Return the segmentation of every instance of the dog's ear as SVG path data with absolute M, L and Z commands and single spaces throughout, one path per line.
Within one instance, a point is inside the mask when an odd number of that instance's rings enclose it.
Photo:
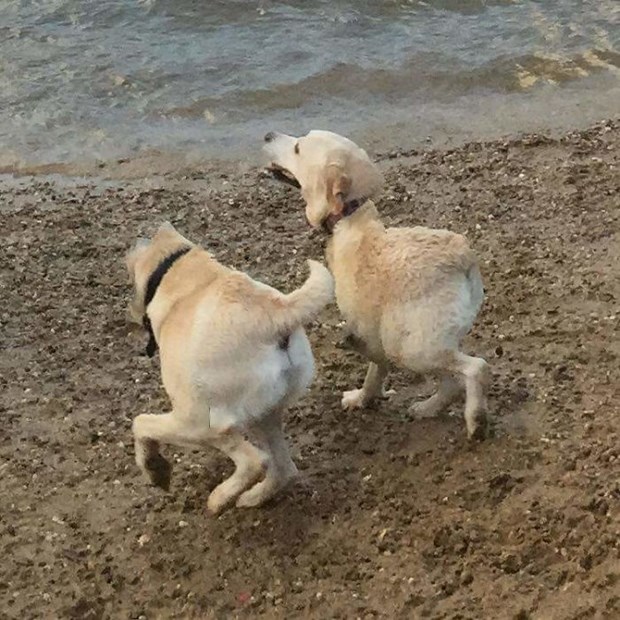
M 343 167 L 339 164 L 330 164 L 327 168 L 326 183 L 327 199 L 331 212 L 335 214 L 340 214 L 344 210 L 344 206 L 348 195 L 351 189 L 351 180 L 349 176 L 345 174 Z
M 139 237 L 125 256 L 125 263 L 129 276 L 129 283 L 134 285 L 135 279 L 135 268 L 138 257 L 144 249 L 146 249 L 150 244 L 150 240 L 145 238 Z
M 129 283 L 133 288 L 132 298 L 128 307 L 130 320 L 137 323 L 141 323 L 144 312 L 144 306 L 142 296 L 138 291 L 137 284 L 140 275 L 136 273 L 136 266 L 139 258 L 144 250 L 149 247 L 151 240 L 144 238 L 138 238 L 125 257 L 125 263 L 127 268 L 129 279 Z

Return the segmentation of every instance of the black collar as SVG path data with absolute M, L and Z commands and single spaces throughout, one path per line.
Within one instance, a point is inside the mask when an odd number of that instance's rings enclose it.
M 171 254 L 161 261 L 157 267 L 150 276 L 147 282 L 144 301 L 143 327 L 147 331 L 149 338 L 146 348 L 146 353 L 148 357 L 152 357 L 159 347 L 155 338 L 150 319 L 147 314 L 148 306 L 152 301 L 163 278 L 176 261 L 191 250 L 191 247 L 184 247 Z
M 368 197 L 360 197 L 362 198 L 352 200 L 344 203 L 343 209 L 339 214 L 331 213 L 323 220 L 322 225 L 323 230 L 330 235 L 332 234 L 337 223 L 346 217 L 348 217 L 354 213 L 368 201 Z

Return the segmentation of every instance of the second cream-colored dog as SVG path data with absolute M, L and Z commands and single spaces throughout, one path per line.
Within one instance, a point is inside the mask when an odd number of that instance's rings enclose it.
M 137 415 L 133 424 L 137 465 L 153 483 L 167 489 L 170 481 L 171 466 L 159 451 L 162 443 L 196 448 L 210 445 L 221 450 L 235 462 L 235 472 L 211 492 L 207 506 L 214 514 L 236 499 L 238 506 L 257 506 L 271 498 L 296 476 L 297 470 L 290 457 L 279 417 L 308 387 L 314 373 L 314 359 L 303 327 L 333 298 L 333 280 L 328 270 L 319 263 L 310 260 L 310 276 L 302 287 L 286 295 L 218 262 L 211 254 L 187 240 L 169 224 L 164 224 L 152 239 L 139 241 L 127 256 L 127 266 L 135 290 L 130 309 L 133 319 L 143 323 L 152 335 L 147 352 L 159 348 L 163 383 L 172 403 L 171 413 Z
M 306 206 L 306 216 L 312 227 L 324 227 L 330 235 L 326 251 L 328 265 L 335 279 L 337 304 L 346 321 L 351 340 L 370 361 L 363 388 L 344 392 L 342 405 L 347 408 L 364 406 L 379 396 L 391 362 L 421 374 L 434 374 L 440 379 L 437 394 L 414 405 L 414 412 L 421 417 L 435 416 L 451 403 L 464 387 L 466 393 L 465 420 L 469 436 L 479 438 L 485 432 L 488 368 L 485 360 L 460 352 L 460 343 L 473 324 L 483 301 L 483 287 L 476 259 L 465 238 L 449 231 L 424 228 L 385 228 L 371 198 L 382 186 L 382 176 L 363 150 L 350 140 L 328 131 L 313 131 L 300 138 L 273 132 L 265 135 L 265 150 L 269 158 L 269 169 L 278 179 L 300 187 Z

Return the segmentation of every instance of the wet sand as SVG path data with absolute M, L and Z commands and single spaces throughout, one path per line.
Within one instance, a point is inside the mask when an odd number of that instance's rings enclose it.
M 219 453 L 167 449 L 175 464 L 170 494 L 146 486 L 134 463 L 130 426 L 136 414 L 168 410 L 156 361 L 142 356 L 146 336 L 127 322 L 128 285 L 122 257 L 133 240 L 167 218 L 192 240 L 203 243 L 223 261 L 287 291 L 305 278 L 305 258 L 322 258 L 323 237 L 307 229 L 300 196 L 251 170 L 244 173 L 193 168 L 141 180 L 4 179 L 0 184 L 2 227 L 0 297 L 0 473 L 0 616 L 8 618 L 227 618 L 236 617 L 544 619 L 618 618 L 620 614 L 620 336 L 620 123 L 611 121 L 558 137 L 536 135 L 434 151 L 395 151 L 379 156 L 388 181 L 378 205 L 388 224 L 445 227 L 467 234 L 480 257 L 488 297 L 466 346 L 492 364 L 491 437 L 480 445 L 467 443 L 458 403 L 448 419 L 416 421 L 407 413 L 410 403 L 430 393 L 433 385 L 397 371 L 390 376 L 396 395 L 373 410 L 342 412 L 339 393 L 362 383 L 364 360 L 338 347 L 338 313 L 331 306 L 309 330 L 319 373 L 310 393 L 287 416 L 287 432 L 305 482 L 262 510 L 229 510 L 216 519 L 206 513 L 207 494 L 232 467 Z

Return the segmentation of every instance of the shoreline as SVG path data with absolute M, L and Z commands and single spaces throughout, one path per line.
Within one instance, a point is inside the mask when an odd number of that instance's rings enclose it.
M 298 6 L 261 1 L 261 6 L 198 3 L 180 7 L 155 6 L 154 0 L 143 3 L 102 2 L 94 12 L 87 4 L 57 0 L 53 6 L 39 11 L 35 6 L 7 3 L 0 7 L 4 58 L 0 128 L 0 166 L 43 164 L 75 160 L 81 170 L 84 157 L 110 162 L 119 158 L 140 159 L 139 151 L 155 146 L 164 152 L 161 169 L 170 165 L 166 151 L 199 154 L 199 161 L 224 155 L 243 158 L 268 130 L 301 133 L 311 127 L 333 129 L 374 151 L 422 143 L 430 136 L 435 146 L 509 133 L 586 124 L 617 114 L 620 97 L 620 63 L 617 2 L 610 0 L 588 3 L 566 0 L 560 3 L 480 2 L 466 4 L 452 0 L 431 0 L 425 3 L 344 3 L 306 2 Z M 336 40 L 338 54 L 330 53 Z
M 620 352 L 620 119 L 553 137 L 537 133 L 440 149 L 403 148 L 378 154 L 387 182 L 376 203 L 387 225 L 423 225 L 465 233 L 480 259 L 487 299 L 464 348 L 488 359 L 493 377 L 490 393 L 491 437 L 478 445 L 467 443 L 458 402 L 446 419 L 414 420 L 408 406 L 431 393 L 433 386 L 396 369 L 388 381 L 396 394 L 373 410 L 342 412 L 340 393 L 361 383 L 366 362 L 338 346 L 340 316 L 332 305 L 308 328 L 318 372 L 310 393 L 286 414 L 286 433 L 306 485 L 292 488 L 278 502 L 259 510 L 228 510 L 215 520 L 206 515 L 206 495 L 232 467 L 218 452 L 164 448 L 175 462 L 170 494 L 148 488 L 134 464 L 131 423 L 136 414 L 168 411 L 157 362 L 141 356 L 146 336 L 127 322 L 128 282 L 122 258 L 134 240 L 169 219 L 187 238 L 203 244 L 221 261 L 287 292 L 306 277 L 306 258 L 323 259 L 323 238 L 307 227 L 299 194 L 264 177 L 257 168 L 181 168 L 160 176 L 104 179 L 39 176 L 0 178 L 0 208 L 4 233 L 0 251 L 0 465 L 2 476 L 0 532 L 0 605 L 9 620 L 48 617 L 78 618 L 363 617 L 557 618 L 618 617 L 618 551 Z
M 246 156 L 242 156 L 240 148 L 232 148 L 222 156 L 217 157 L 195 150 L 185 151 L 145 149 L 133 154 L 102 160 L 97 159 L 66 162 L 28 163 L 19 162 L 3 163 L 0 156 L 0 177 L 56 176 L 128 180 L 179 175 L 195 175 L 198 171 L 216 175 L 220 172 L 231 175 L 238 174 L 259 166 L 262 136 L 255 136 L 255 142 L 244 145 Z M 411 123 L 398 122 L 386 127 L 369 128 L 355 132 L 351 137 L 366 149 L 372 158 L 381 158 L 404 150 L 420 152 L 461 148 L 477 143 L 485 144 L 500 143 L 512 144 L 532 136 L 541 136 L 553 140 L 559 140 L 564 136 L 577 132 L 583 132 L 607 122 L 618 122 L 620 116 L 601 116 L 597 118 L 588 112 L 576 123 L 576 111 L 565 118 L 548 117 L 546 121 L 523 121 L 528 105 L 520 113 L 522 121 L 507 131 L 499 131 L 498 127 L 485 128 L 479 118 L 468 132 L 460 128 L 452 134 L 446 126 L 430 128 L 422 134 L 419 129 L 411 132 Z M 457 118 L 451 121 L 455 130 Z M 559 115 L 557 109 L 552 114 Z M 539 107 L 547 104 L 537 103 Z M 541 111 L 536 109 L 535 116 Z

